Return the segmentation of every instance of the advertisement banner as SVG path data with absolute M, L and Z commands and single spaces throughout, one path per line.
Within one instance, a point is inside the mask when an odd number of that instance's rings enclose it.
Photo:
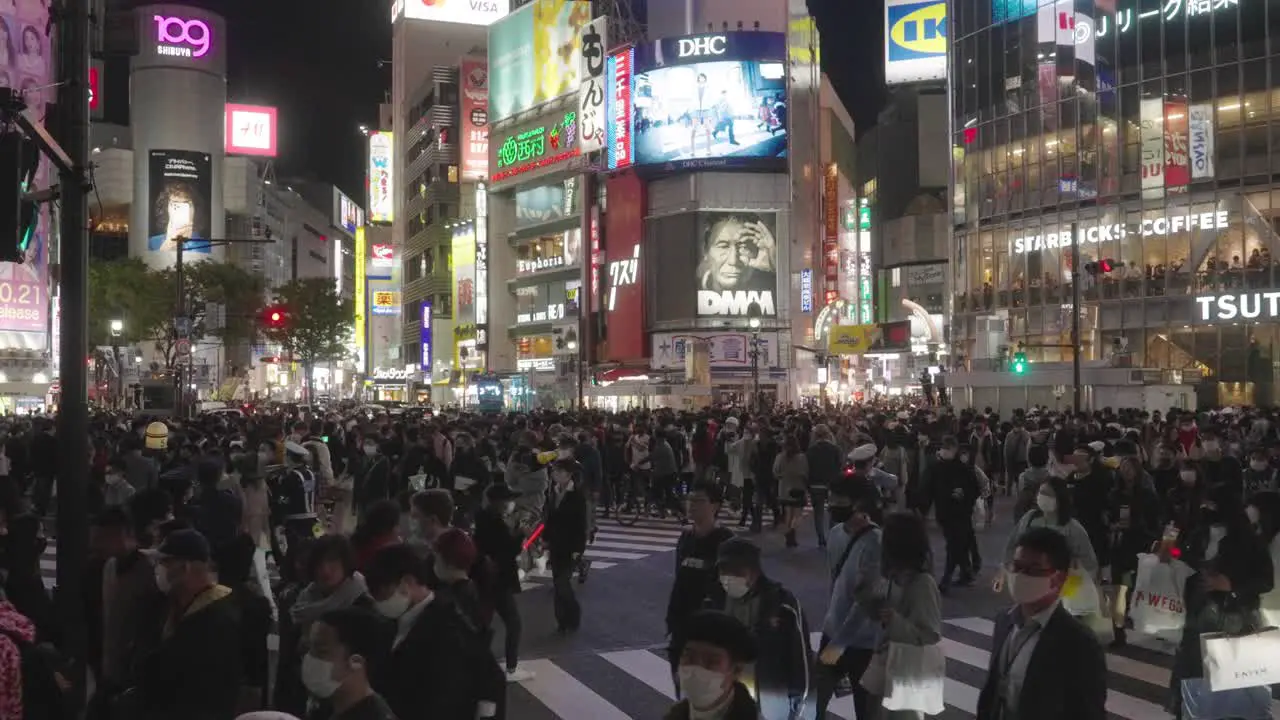
M 464 225 L 454 230 L 451 242 L 451 258 L 453 282 L 452 292 L 455 323 L 455 332 L 469 326 L 473 328 L 476 323 L 476 282 L 477 258 L 474 225 Z
M 489 94 L 488 65 L 486 59 L 467 57 L 460 62 L 460 71 L 462 96 L 460 113 L 463 127 L 464 139 L 461 150 L 462 179 L 471 181 L 487 179 L 488 175 L 488 100 Z
M 392 291 L 377 291 L 372 293 L 371 315 L 398 315 L 400 311 L 399 293 Z
M 148 249 L 152 252 L 176 252 L 176 238 L 187 238 L 184 253 L 210 254 L 210 247 L 212 187 L 211 157 L 204 153 L 181 150 L 151 150 L 149 156 L 149 202 Z
M 853 325 L 838 325 L 831 328 L 828 337 L 828 353 L 844 355 L 856 355 L 878 353 L 898 353 L 910 350 L 911 338 L 910 320 L 888 323 Z
M 634 161 L 632 138 L 633 117 L 632 104 L 632 69 L 634 65 L 634 49 L 630 48 L 610 56 L 606 74 L 606 92 L 608 104 L 607 111 L 608 119 L 606 140 L 607 146 L 607 167 L 612 170 L 629 167 Z
M 581 59 L 581 30 L 591 19 L 590 1 L 584 0 L 535 0 L 526 6 L 493 24 L 489 32 L 489 98 L 491 119 L 496 122 L 561 96 L 578 90 Z
M 947 75 L 947 21 L 946 0 L 887 0 L 885 7 L 886 38 L 885 43 L 886 60 L 885 69 L 887 85 L 944 80 Z
M 387 244 L 372 244 L 371 252 L 367 267 L 367 278 L 372 279 L 392 279 L 395 265 L 395 249 L 393 245 Z
M 393 151 L 394 145 L 392 132 L 374 132 L 369 135 L 368 203 L 370 223 L 392 223 L 394 214 Z
M 536 121 L 531 125 L 518 126 L 493 137 L 495 161 L 491 179 L 496 182 L 530 171 L 549 167 L 578 156 L 581 152 L 577 140 L 577 110 L 571 110 L 552 122 Z
M 607 256 L 603 279 L 605 296 L 602 306 L 606 314 L 607 333 L 606 362 L 622 362 L 644 357 L 646 348 L 645 339 L 644 265 L 641 251 L 643 232 L 643 217 L 647 206 L 645 182 L 631 173 L 608 178 L 605 191 L 610 199 L 604 221 Z
M 1164 119 L 1164 103 L 1162 98 L 1145 98 L 1140 101 L 1140 147 L 1142 170 L 1141 189 L 1144 198 L 1161 198 L 1164 185 L 1165 153 L 1166 148 L 1163 131 Z
M 750 370 L 752 366 L 751 355 L 752 334 L 748 332 L 715 332 L 691 334 L 671 333 L 654 333 L 651 337 L 651 369 L 679 370 L 684 368 L 687 356 L 691 354 L 695 343 L 704 342 L 708 345 L 710 367 L 717 369 Z M 762 331 L 759 335 L 758 349 L 759 353 L 758 366 L 762 369 L 780 367 L 780 338 L 778 333 Z
M 1188 105 L 1185 99 L 1171 99 L 1164 102 L 1164 132 L 1165 154 L 1164 176 L 1165 186 L 1169 192 L 1186 192 L 1190 177 L 1188 126 Z
M 396 0 L 393 4 L 392 17 L 393 21 L 403 15 L 406 19 L 487 26 L 508 14 L 512 0 Z
M 823 249 L 824 291 L 828 293 L 838 290 L 839 278 L 839 211 L 838 188 L 838 168 L 833 162 L 825 168 L 823 203 L 824 227 Z
M 420 307 L 420 331 L 421 359 L 420 368 L 426 378 L 431 378 L 433 357 L 432 316 L 432 303 L 429 299 L 423 301 Z
M 562 184 L 545 185 L 515 192 L 516 216 L 516 227 L 519 228 L 551 222 L 576 216 L 576 193 L 568 189 L 576 185 L 576 178 L 569 178 Z
M 333 225 L 343 229 L 354 235 L 356 228 L 364 225 L 364 210 L 335 186 L 333 192 Z
M 605 79 L 606 53 L 609 45 L 607 17 L 599 17 L 586 25 L 581 32 L 580 44 L 581 52 L 579 99 L 579 147 L 584 154 L 604 149 L 607 123 L 606 114 L 606 83 Z
M 476 250 L 476 308 L 475 312 L 478 329 L 477 343 L 482 346 L 487 344 L 488 303 L 487 294 L 488 267 L 487 258 L 487 188 L 481 183 L 477 188 L 475 213 L 476 221 L 475 228 Z
M 746 317 L 752 304 L 758 305 L 762 317 L 776 317 L 777 270 L 776 213 L 770 212 L 702 212 L 698 214 L 700 240 L 697 259 L 697 316 Z
M 361 373 L 367 373 L 367 355 L 366 341 L 367 337 L 365 323 L 366 282 L 367 248 L 366 232 L 364 226 L 357 226 L 355 233 L 354 254 L 354 282 L 353 295 L 354 317 L 354 340 L 357 350 L 358 358 L 356 372 Z
M 0 70 L 0 85 L 21 90 L 36 119 L 44 116 L 46 103 L 55 101 L 57 86 L 53 78 L 51 61 L 54 55 L 47 31 L 49 24 L 49 4 L 33 2 L 5 3 L 0 18 L 8 32 L 8 65 Z M 48 202 L 40 207 L 36 228 L 22 253 L 23 263 L 0 263 L 0 330 L 21 332 L 44 333 L 49 330 L 50 294 L 49 289 L 50 215 Z M 42 158 L 37 167 L 34 185 L 43 189 L 58 180 L 47 159 Z M 27 347 L 45 347 L 45 338 L 27 340 Z M 15 227 L 14 219 L 9 217 L 10 227 Z
M 1189 153 L 1191 179 L 1212 179 L 1214 175 L 1214 129 L 1212 104 L 1199 104 L 1188 107 Z
M 277 111 L 276 107 L 243 105 L 228 103 L 225 107 L 225 153 L 232 154 L 272 157 L 277 156 Z
M 664 39 L 638 49 L 632 92 L 635 164 L 661 164 L 670 169 L 744 166 L 771 167 L 784 165 L 787 140 L 786 36 L 782 33 L 732 32 Z

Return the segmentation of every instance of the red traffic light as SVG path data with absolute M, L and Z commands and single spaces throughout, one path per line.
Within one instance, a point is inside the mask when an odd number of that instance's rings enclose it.
M 1101 259 L 1098 264 L 1099 271 L 1103 273 L 1110 273 L 1114 267 L 1112 259 Z
M 1085 263 L 1084 268 L 1089 275 L 1093 276 L 1109 274 L 1120 266 L 1113 259 L 1107 258 L 1096 261 L 1092 261 Z
M 285 308 L 277 306 L 266 308 L 263 314 L 263 320 L 265 325 L 270 328 L 282 328 L 287 324 L 288 316 Z

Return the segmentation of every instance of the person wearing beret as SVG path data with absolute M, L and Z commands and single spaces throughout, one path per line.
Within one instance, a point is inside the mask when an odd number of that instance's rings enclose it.
M 721 612 L 706 609 L 689 616 L 677 672 L 681 698 L 664 716 L 664 720 L 759 720 L 759 709 L 749 690 L 741 681 L 744 670 L 757 659 L 756 647 L 750 631 L 740 620 Z

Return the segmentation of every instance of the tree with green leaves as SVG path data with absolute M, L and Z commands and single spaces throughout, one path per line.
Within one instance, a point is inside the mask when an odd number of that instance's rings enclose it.
M 96 385 L 109 381 L 104 369 L 113 368 L 112 393 L 118 397 L 123 391 L 123 364 L 120 349 L 149 342 L 171 325 L 172 298 L 163 294 L 158 275 L 139 258 L 129 258 L 110 262 L 91 263 L 89 267 L 87 340 L 94 362 Z M 120 327 L 119 335 L 113 335 L 111 327 L 118 320 Z M 112 351 L 102 352 L 103 347 L 110 347 Z
M 352 303 L 339 295 L 334 281 L 326 278 L 308 278 L 294 280 L 274 290 L 274 302 L 284 308 L 287 321 L 279 328 L 263 328 L 267 339 L 280 345 L 286 356 L 299 363 L 304 375 L 308 402 L 310 398 L 314 366 L 319 362 L 343 358 L 347 355 L 354 324 L 354 311 Z

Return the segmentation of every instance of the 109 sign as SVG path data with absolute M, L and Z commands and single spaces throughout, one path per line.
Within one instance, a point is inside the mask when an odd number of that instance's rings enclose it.
M 202 20 L 154 15 L 156 27 L 157 54 L 167 56 L 201 58 L 211 50 L 211 31 L 208 24 Z

